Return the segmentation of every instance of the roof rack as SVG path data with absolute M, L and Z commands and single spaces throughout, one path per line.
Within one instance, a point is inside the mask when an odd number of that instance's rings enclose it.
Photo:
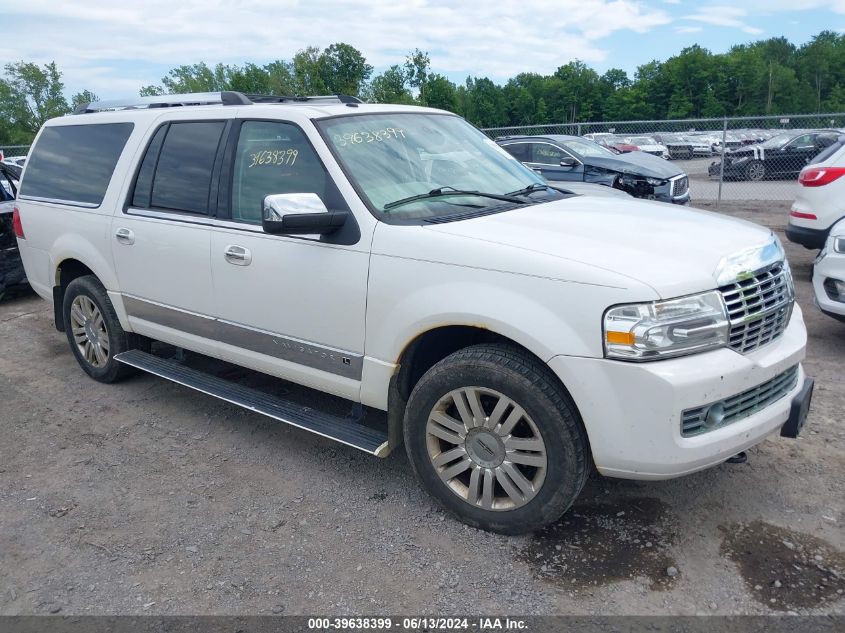
M 206 105 L 250 105 L 260 103 L 274 103 L 278 104 L 295 103 L 326 104 L 330 103 L 353 104 L 363 103 L 356 97 L 344 95 L 306 96 L 293 96 L 246 94 L 234 91 L 195 93 L 140 97 L 131 100 L 123 99 L 100 101 L 79 104 L 73 114 L 82 114 L 106 111 Z

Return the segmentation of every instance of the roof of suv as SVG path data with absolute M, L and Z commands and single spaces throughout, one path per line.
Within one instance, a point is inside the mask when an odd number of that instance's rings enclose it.
M 213 116 L 221 112 L 231 113 L 234 107 L 239 115 L 247 111 L 254 116 L 277 118 L 317 119 L 336 116 L 390 112 L 421 112 L 453 114 L 445 111 L 418 106 L 385 104 L 366 104 L 353 97 L 336 96 L 302 97 L 247 96 L 237 92 L 201 93 L 138 98 L 81 104 L 73 115 L 51 120 L 48 125 L 70 125 L 119 120 L 128 120 L 168 118 L 167 114 L 194 113 Z

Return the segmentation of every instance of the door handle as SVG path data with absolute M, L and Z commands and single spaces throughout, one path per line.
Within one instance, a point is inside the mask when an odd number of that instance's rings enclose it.
M 235 265 L 246 266 L 250 264 L 252 260 L 251 252 L 246 248 L 236 245 L 227 245 L 224 251 L 224 257 L 227 262 Z
M 134 232 L 132 230 L 125 228 L 118 228 L 115 232 L 115 236 L 118 242 L 122 244 L 129 245 L 134 244 L 135 238 Z

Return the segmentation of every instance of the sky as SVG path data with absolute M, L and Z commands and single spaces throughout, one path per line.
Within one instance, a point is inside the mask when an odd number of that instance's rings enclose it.
M 81 0 L 0 0 L 0 15 L 5 26 L 0 43 L 0 61 L 57 62 L 69 94 L 88 88 L 104 99 L 136 95 L 141 85 L 156 84 L 176 65 L 198 63 L 266 63 L 275 59 L 288 59 L 305 46 L 345 42 L 358 48 L 377 72 L 402 61 L 409 50 L 417 47 L 430 53 L 432 69 L 460 83 L 469 75 L 503 81 L 522 71 L 549 74 L 567 62 L 578 58 L 600 72 L 621 67 L 632 75 L 637 66 L 653 59 L 662 60 L 695 43 L 719 53 L 735 44 L 781 35 L 800 45 L 825 28 L 845 33 L 845 0 L 746 0 L 742 2 L 673 0 L 497 0 L 493 2 L 434 0 Z

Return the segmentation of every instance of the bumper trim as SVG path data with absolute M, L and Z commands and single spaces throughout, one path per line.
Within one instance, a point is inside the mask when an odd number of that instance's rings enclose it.
M 811 402 L 813 393 L 814 381 L 811 377 L 807 376 L 801 389 L 793 398 L 790 407 L 789 417 L 787 421 L 781 428 L 780 436 L 790 438 L 797 438 L 804 425 Z

